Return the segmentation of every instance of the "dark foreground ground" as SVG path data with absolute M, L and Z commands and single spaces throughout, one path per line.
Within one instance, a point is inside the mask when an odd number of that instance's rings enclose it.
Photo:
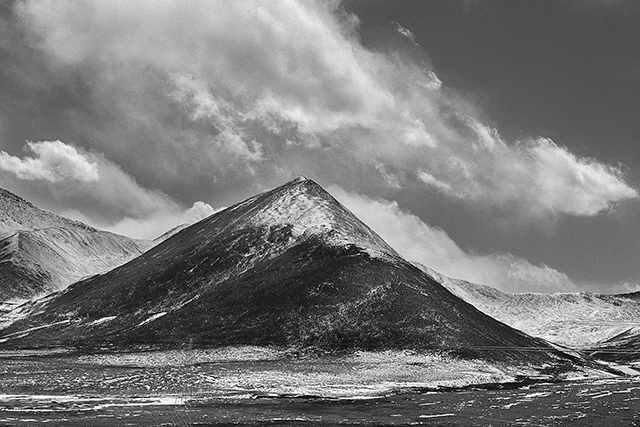
M 146 354 L 73 356 L 61 354 L 0 353 L 0 426 L 64 425 L 69 426 L 225 426 L 229 425 L 316 426 L 356 425 L 367 426 L 398 425 L 452 426 L 640 426 L 640 378 L 596 378 L 568 381 L 509 384 L 508 374 L 488 365 L 452 361 L 442 356 L 419 357 L 411 354 L 361 354 L 356 357 L 329 360 L 305 359 L 294 361 L 281 359 L 279 354 L 260 349 L 236 350 L 232 354 L 192 353 L 187 356 L 179 352 Z M 489 387 L 456 388 L 468 383 L 490 382 L 491 378 L 500 383 Z M 240 362 L 234 360 L 239 357 L 248 359 Z

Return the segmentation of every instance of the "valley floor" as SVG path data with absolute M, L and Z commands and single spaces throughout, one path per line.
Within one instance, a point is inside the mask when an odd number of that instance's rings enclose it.
M 621 426 L 640 426 L 640 378 L 618 378 L 595 371 L 564 374 L 563 378 L 575 381 L 547 382 L 533 369 L 457 359 L 435 354 L 417 354 L 409 351 L 376 353 L 362 352 L 340 357 L 295 356 L 276 349 L 253 347 L 236 347 L 214 350 L 191 350 L 77 355 L 61 349 L 55 352 L 27 351 L 0 352 L 0 425 L 124 425 L 223 425 L 227 423 L 285 425 L 382 425 L 397 424 L 486 426 L 501 421 L 514 425 L 559 425 L 571 421 L 573 425 L 602 425 L 604 419 Z M 522 375 L 533 377 L 538 383 L 522 380 Z

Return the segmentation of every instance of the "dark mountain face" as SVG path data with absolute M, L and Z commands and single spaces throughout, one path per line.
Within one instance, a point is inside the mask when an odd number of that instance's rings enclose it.
M 312 180 L 299 179 L 240 203 L 186 228 L 132 261 L 105 274 L 79 282 L 37 309 L 42 312 L 15 323 L 3 331 L 3 340 L 19 345 L 125 345 L 143 343 L 174 345 L 193 339 L 196 344 L 206 346 L 245 344 L 322 348 L 327 350 L 356 349 L 445 349 L 469 356 L 543 362 L 553 359 L 554 350 L 542 340 L 532 338 L 485 315 L 453 295 L 421 270 L 405 261 L 378 236 Z
M 149 242 L 141 241 L 98 230 L 77 221 L 73 221 L 40 209 L 23 199 L 5 190 L 0 189 L 0 302 L 18 298 L 30 298 L 43 293 L 61 289 L 81 278 L 108 271 L 139 255 L 153 245 Z

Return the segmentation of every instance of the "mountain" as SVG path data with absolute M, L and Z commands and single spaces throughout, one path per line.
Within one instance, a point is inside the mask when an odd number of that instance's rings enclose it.
M 152 246 L 151 242 L 137 240 L 93 228 L 80 222 L 71 220 L 38 208 L 29 202 L 6 190 L 0 188 L 0 302 L 15 299 L 26 299 L 48 292 L 62 289 L 70 284 L 88 276 L 103 273 L 136 257 Z
M 86 345 L 123 347 L 142 343 L 172 346 L 192 340 L 199 346 L 240 345 L 271 345 L 329 350 L 370 349 L 440 349 L 467 356 L 526 362 L 551 363 L 563 356 L 542 340 L 531 337 L 491 318 L 452 294 L 422 271 L 402 258 L 376 234 L 312 180 L 299 178 L 273 190 L 265 192 L 221 211 L 177 233 L 135 259 L 105 274 L 76 283 L 33 310 L 34 314 L 11 325 L 2 332 L 3 341 L 17 345 Z
M 598 356 L 606 354 L 609 360 L 629 360 L 633 358 L 640 360 L 640 310 L 640 293 L 609 295 L 585 292 L 573 293 L 507 293 L 485 285 L 476 284 L 446 277 L 425 266 L 415 263 L 418 267 L 435 279 L 455 295 L 473 305 L 481 311 L 513 327 L 529 334 L 558 344 L 576 349 L 594 351 L 599 349 Z M 630 350 L 636 348 L 634 356 Z

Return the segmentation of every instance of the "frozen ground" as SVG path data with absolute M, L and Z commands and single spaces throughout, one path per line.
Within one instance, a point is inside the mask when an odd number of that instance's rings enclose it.
M 437 354 L 418 354 L 408 351 L 375 353 L 359 352 L 349 356 L 337 357 L 295 356 L 279 350 L 257 347 L 235 347 L 213 350 L 196 350 L 162 351 L 114 354 L 77 355 L 65 354 L 61 350 L 49 355 L 42 352 L 0 352 L 0 393 L 9 394 L 34 393 L 48 395 L 160 395 L 169 394 L 243 398 L 266 396 L 312 396 L 332 398 L 347 398 L 385 395 L 412 388 L 461 387 L 474 384 L 514 382 L 518 375 L 539 375 L 532 368 L 503 366 L 480 361 L 460 360 Z
M 252 425 L 359 425 L 490 425 L 498 420 L 511 425 L 593 425 L 637 426 L 640 421 L 640 382 L 639 378 L 603 378 L 601 372 L 575 372 L 570 375 L 580 381 L 539 384 L 512 383 L 518 374 L 537 375 L 532 368 L 493 365 L 480 361 L 463 361 L 436 354 L 418 354 L 411 352 L 358 353 L 342 357 L 295 356 L 276 349 L 253 347 L 235 347 L 213 350 L 164 351 L 117 354 L 75 355 L 63 349 L 52 352 L 0 352 L 0 425 L 171 425 L 225 425 L 229 422 Z M 487 387 L 463 388 L 473 384 L 491 384 Z

